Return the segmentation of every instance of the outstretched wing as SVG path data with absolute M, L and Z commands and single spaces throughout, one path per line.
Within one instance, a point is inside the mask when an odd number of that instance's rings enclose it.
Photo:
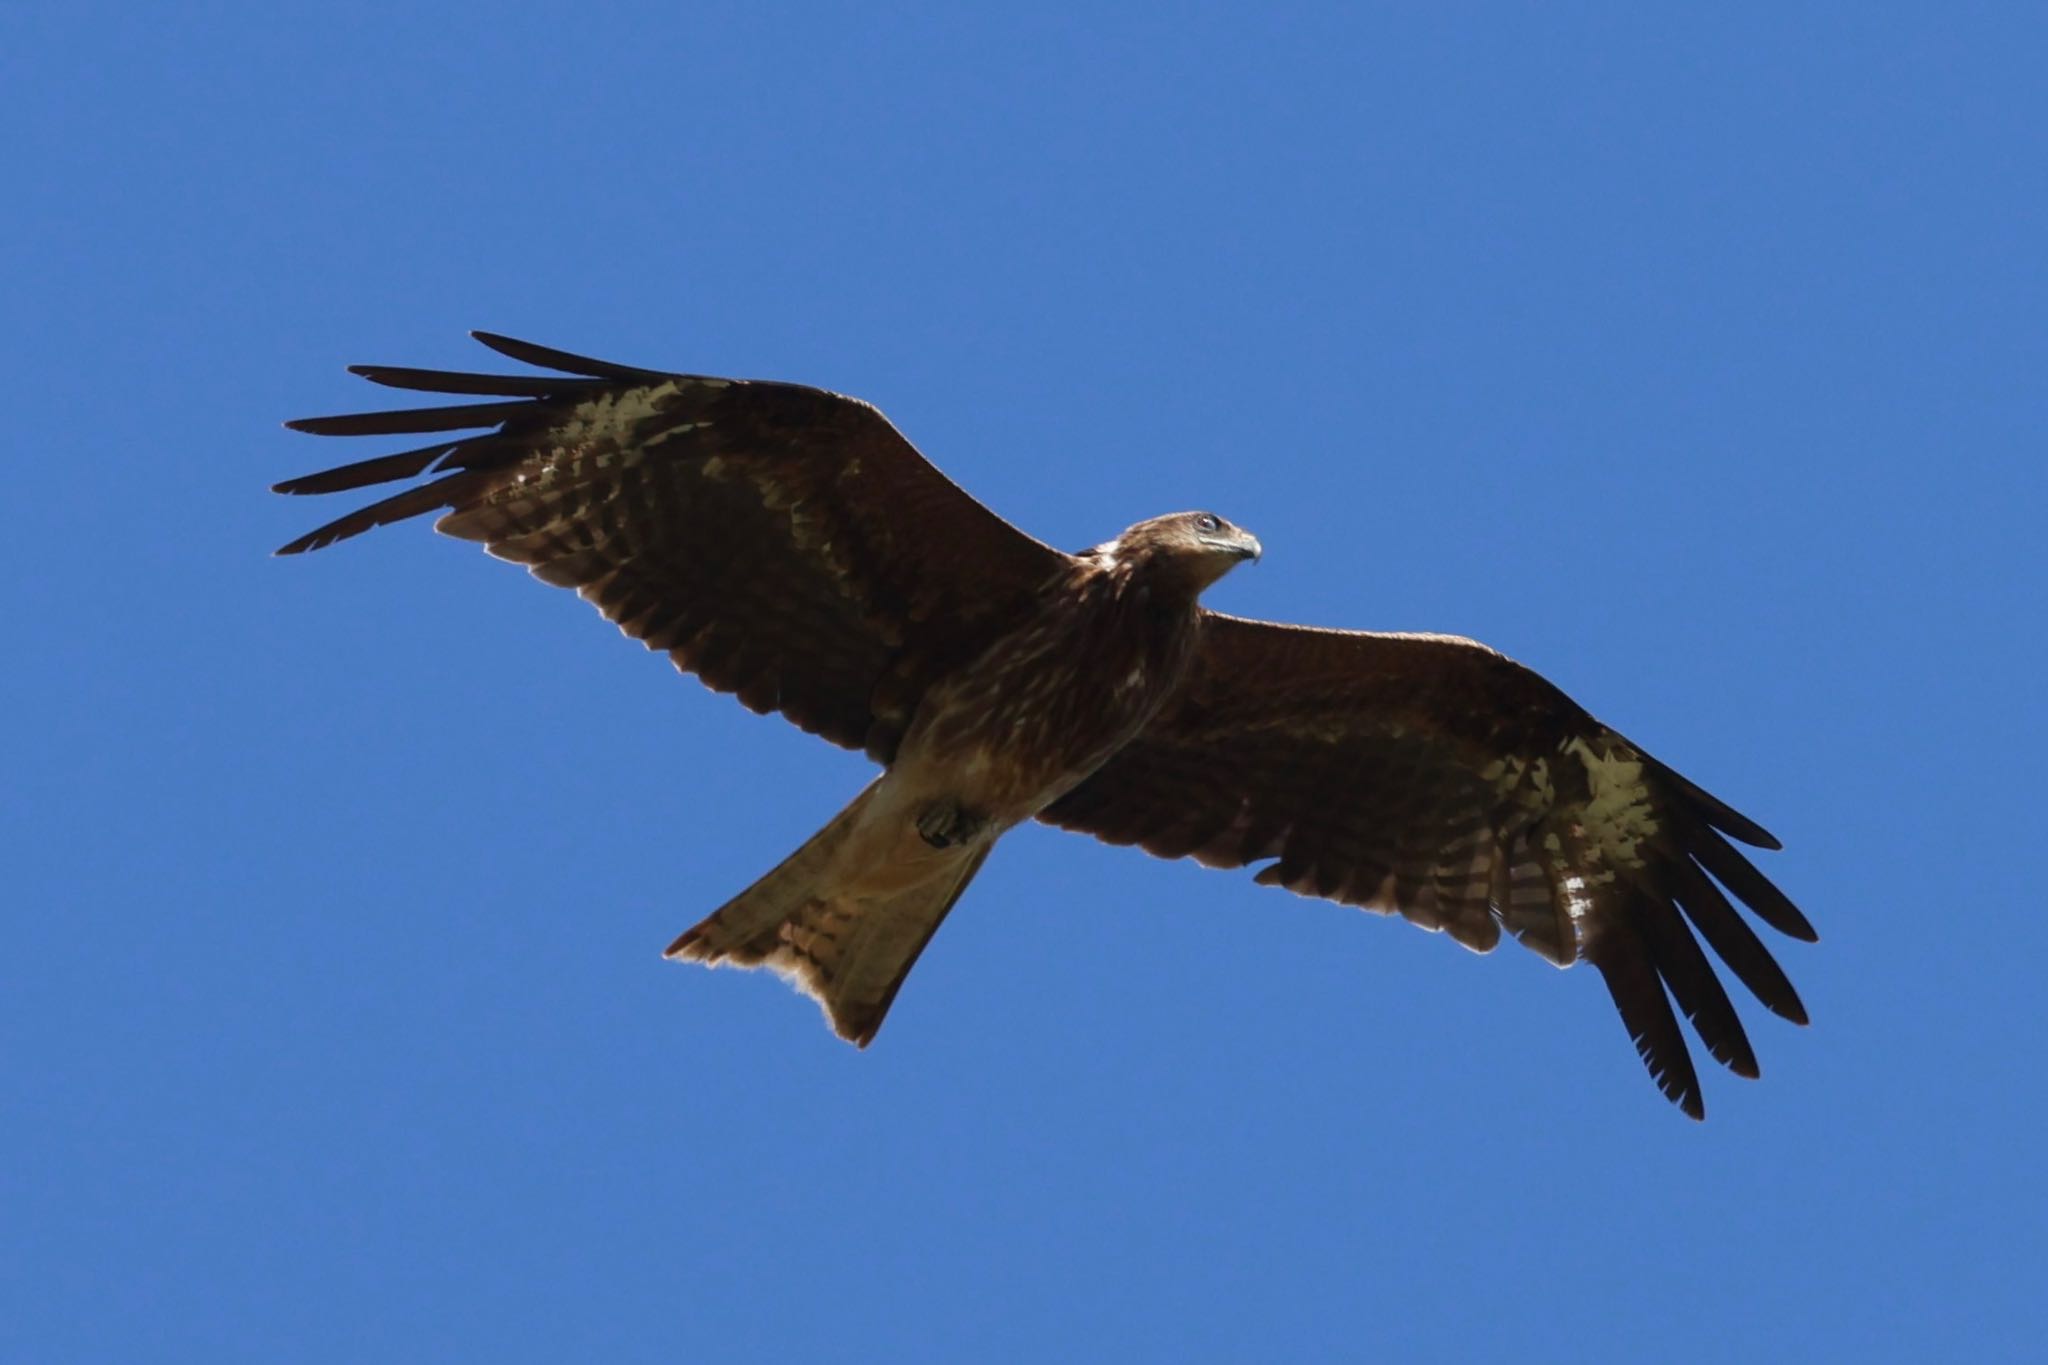
M 1496 944 L 1501 928 L 1560 966 L 1584 959 L 1599 969 L 1642 1057 L 1662 1091 L 1696 1119 L 1704 1114 L 1696 1073 L 1666 995 L 1667 988 L 1714 1057 L 1742 1076 L 1758 1073 L 1742 1024 L 1686 921 L 1771 1011 L 1802 1024 L 1807 1015 L 1790 983 L 1721 887 L 1779 931 L 1810 942 L 1816 935 L 1801 913 L 1728 842 L 1779 848 L 1770 834 L 1602 726 L 1546 680 L 1482 645 L 1458 638 L 1317 630 L 1204 613 L 1202 655 L 1182 701 L 1040 818 L 1055 825 L 1224 868 L 1265 862 L 1257 881 L 1405 917 L 1483 953 Z
M 562 374 L 500 376 L 359 365 L 351 371 L 387 387 L 491 399 L 482 403 L 292 421 L 288 427 L 322 436 L 473 432 L 276 485 L 283 494 L 323 493 L 437 475 L 292 541 L 280 554 L 314 550 L 387 523 L 438 511 L 437 530 L 472 541 L 593 602 L 625 632 L 758 712 L 779 711 L 803 728 L 887 762 L 929 681 L 970 658 L 1027 612 L 1033 593 L 1067 558 L 1010 526 L 939 473 L 869 404 L 820 390 L 788 384 L 678 375 L 611 364 L 479 332 L 477 339 L 503 355 Z

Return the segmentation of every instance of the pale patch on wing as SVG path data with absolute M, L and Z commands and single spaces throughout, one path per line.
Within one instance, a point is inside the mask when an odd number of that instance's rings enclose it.
M 657 385 L 647 385 L 601 395 L 579 404 L 570 410 L 556 430 L 559 445 L 572 448 L 603 441 L 625 444 L 634 437 L 640 425 L 662 413 L 670 399 L 689 381 L 671 380 Z
M 1578 757 L 1587 770 L 1590 797 L 1574 818 L 1607 866 L 1640 869 L 1646 864 L 1640 847 L 1661 830 L 1644 776 L 1645 765 L 1633 749 L 1618 739 L 1610 739 L 1601 753 L 1582 737 L 1574 737 L 1562 746 L 1560 752 Z M 1611 869 L 1604 880 L 1612 880 Z
M 1576 931 L 1579 924 L 1592 909 L 1592 902 L 1585 894 L 1586 884 L 1584 878 L 1575 874 L 1565 877 L 1564 884 L 1567 896 L 1567 912 L 1574 924 Z M 1583 930 L 1578 930 L 1579 936 L 1583 938 Z

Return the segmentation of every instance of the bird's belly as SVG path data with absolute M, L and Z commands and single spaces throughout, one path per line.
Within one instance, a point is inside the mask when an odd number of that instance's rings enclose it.
M 935 846 L 921 835 L 917 822 L 921 813 L 932 805 L 933 795 L 920 774 L 899 764 L 883 775 L 864 802 L 858 818 L 834 854 L 823 880 L 838 897 L 854 901 L 890 897 L 958 868 L 961 859 L 973 850 L 959 846 Z
M 1148 682 L 1141 667 L 1127 664 L 1114 675 L 1123 686 L 1102 687 L 1100 678 L 1079 673 L 1033 675 L 1014 687 L 964 688 L 935 697 L 921 712 L 898 755 L 896 767 L 910 786 L 952 799 L 1007 826 L 1029 819 L 1091 774 L 1134 737 L 1157 710 L 1164 691 Z
M 996 741 L 980 743 L 970 736 L 957 746 L 904 753 L 891 773 L 920 813 L 939 805 L 950 805 L 988 825 L 991 836 L 1030 819 L 1088 776 L 1103 759 L 1089 755 L 1046 754 Z

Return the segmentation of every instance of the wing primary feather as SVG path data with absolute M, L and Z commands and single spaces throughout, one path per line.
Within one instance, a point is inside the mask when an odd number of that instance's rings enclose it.
M 272 486 L 273 492 L 294 495 L 325 494 L 412 477 L 424 472 L 435 459 L 455 448 L 453 443 L 441 442 L 423 448 L 372 458 L 281 482 Z
M 1759 1065 L 1737 1013 L 1707 959 L 1673 905 L 1655 893 L 1641 892 L 1635 898 L 1631 913 L 1641 927 L 1655 966 L 1712 1056 L 1736 1074 L 1753 1079 L 1760 1075 Z
M 440 508 L 454 506 L 481 485 L 480 481 L 489 475 L 463 471 L 431 483 L 413 488 L 360 509 L 326 524 L 280 548 L 276 555 L 293 555 L 320 549 L 372 529 Z
M 1704 1119 L 1704 1106 L 1697 1075 L 1662 983 L 1640 934 L 1626 919 L 1607 923 L 1587 956 L 1601 974 L 1616 1007 L 1652 1079 L 1666 1097 L 1693 1119 Z
M 1652 764 L 1669 785 L 1676 789 L 1706 822 L 1730 837 L 1751 846 L 1774 851 L 1782 849 L 1782 842 L 1767 830 L 1664 764 L 1652 759 Z
M 532 411 L 531 405 L 523 401 L 513 401 L 295 419 L 286 422 L 285 427 L 305 433 L 328 436 L 355 436 L 437 432 L 494 426 Z
M 1787 897 L 1717 832 L 1702 829 L 1689 846 L 1693 855 L 1701 865 L 1769 925 L 1791 937 L 1808 942 L 1817 941 L 1818 933 Z
M 603 387 L 609 380 L 556 376 L 497 375 L 378 365 L 352 365 L 347 367 L 350 373 L 385 387 L 424 392 L 532 398 L 546 398 Z
M 1675 900 L 1714 951 L 1758 999 L 1775 1014 L 1797 1024 L 1808 1024 L 1808 1014 L 1793 986 L 1758 937 L 1708 877 L 1688 858 L 1681 856 L 1670 861 L 1671 874 L 1677 880 Z
M 624 365 L 583 356 L 481 330 L 474 330 L 469 334 L 478 342 L 503 355 L 537 367 L 608 380 L 649 381 L 660 382 L 674 377 L 668 373 Z

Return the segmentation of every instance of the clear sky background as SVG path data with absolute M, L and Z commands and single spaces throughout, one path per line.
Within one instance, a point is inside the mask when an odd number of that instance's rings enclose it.
M 113 5 L 12 5 L 0 21 L 0 370 L 8 393 L 0 817 L 0 1358 L 20 1361 L 1504 1358 L 1527 1360 L 2017 1359 L 2043 1327 L 2042 694 L 2048 350 L 2048 32 L 2037 6 L 1410 6 L 1248 7 Z M 648 365 L 808 381 L 873 399 L 944 469 L 1023 528 L 1076 548 L 1154 512 L 1209 505 L 1262 535 L 1267 560 L 1213 595 L 1223 609 L 1340 626 L 1453 630 L 1496 644 L 1786 839 L 1763 863 L 1821 928 L 1817 947 L 1773 939 L 1815 1018 L 1804 1031 L 1747 1008 L 1763 1080 L 1704 1069 L 1709 1121 L 1691 1124 L 1655 1094 L 1591 970 L 1560 973 L 1511 946 L 1485 959 L 1402 924 L 1034 827 L 1005 843 L 917 969 L 875 1047 L 858 1054 L 776 979 L 664 964 L 661 946 L 808 835 L 866 780 L 864 762 L 681 679 L 574 600 L 413 523 L 302 561 L 265 556 L 343 503 L 273 498 L 271 481 L 376 451 L 282 432 L 279 420 L 378 403 L 345 362 L 484 366 L 471 326 Z

